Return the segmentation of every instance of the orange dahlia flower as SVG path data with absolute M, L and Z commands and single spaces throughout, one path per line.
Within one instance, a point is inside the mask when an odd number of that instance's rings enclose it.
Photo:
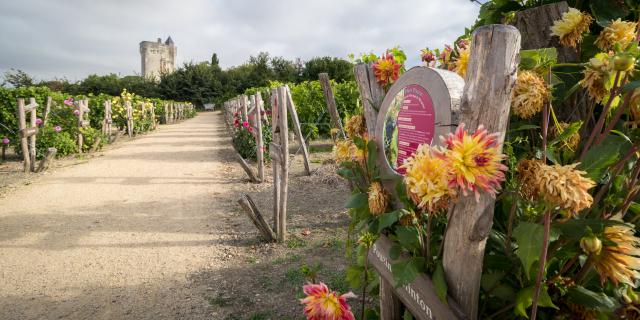
M 300 300 L 301 304 L 305 305 L 304 312 L 308 320 L 356 320 L 346 301 L 347 298 L 355 298 L 356 296 L 351 292 L 338 296 L 337 292 L 330 292 L 328 288 L 324 283 L 314 284 L 309 283 L 302 288 L 306 296 L 305 298 Z
M 397 80 L 399 76 L 401 65 L 397 62 L 392 54 L 386 53 L 379 59 L 373 65 L 375 77 L 380 85 L 385 86 Z

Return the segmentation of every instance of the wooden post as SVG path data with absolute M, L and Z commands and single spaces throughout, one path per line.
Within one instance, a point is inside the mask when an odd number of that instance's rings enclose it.
M 473 34 L 471 54 L 467 70 L 467 78 L 461 104 L 460 121 L 466 125 L 466 129 L 473 131 L 482 123 L 489 132 L 496 132 L 500 134 L 496 141 L 501 147 L 507 129 L 512 89 L 516 79 L 520 45 L 520 34 L 515 27 L 503 25 L 489 25 L 477 29 Z M 449 221 L 445 235 L 443 263 L 450 293 L 471 320 L 477 318 L 480 284 L 486 240 L 492 225 L 495 199 L 484 192 L 477 203 L 473 194 L 460 197 L 449 212 Z
M 252 200 L 249 195 L 243 194 L 238 202 L 244 210 L 265 239 L 269 242 L 273 242 L 277 239 L 275 234 L 269 225 L 264 219 L 257 207 Z
M 560 44 L 558 37 L 551 35 L 550 28 L 556 20 L 562 20 L 562 14 L 570 10 L 566 1 L 556 3 L 548 4 L 517 12 L 512 23 L 520 32 L 522 36 L 521 43 L 523 51 L 524 50 L 555 47 L 558 54 L 558 62 L 562 63 L 567 62 L 574 62 L 579 60 L 579 55 L 576 48 L 567 47 Z
M 104 101 L 104 112 L 103 129 L 103 133 L 108 136 L 112 135 L 111 134 L 112 128 L 111 129 L 112 123 L 112 118 L 111 101 L 108 99 Z
M 84 115 L 90 111 L 89 107 L 88 106 L 88 99 L 83 99 L 85 100 L 79 100 L 78 103 L 78 108 L 79 112 L 78 119 L 78 125 L 79 129 L 80 129 L 87 127 L 90 125 L 89 120 L 84 120 Z M 78 141 L 79 153 L 83 152 L 82 148 L 83 148 L 84 139 L 81 129 L 80 131 L 78 135 Z
M 272 161 L 272 174 L 274 187 L 273 190 L 273 229 L 276 230 L 276 234 L 279 234 L 278 230 L 280 215 L 280 173 L 280 159 L 282 152 L 279 145 L 281 140 L 280 137 L 278 123 L 279 125 L 278 115 L 278 111 L 277 89 L 273 88 L 272 93 L 270 98 L 272 107 L 272 142 L 270 143 L 269 150 Z
M 379 292 L 380 314 L 380 319 L 399 320 L 403 318 L 402 309 L 402 304 L 398 297 L 394 294 L 393 289 L 393 285 L 385 279 L 383 277 L 379 277 Z
M 306 144 L 305 139 L 301 131 L 301 127 L 295 106 L 292 99 L 289 87 L 285 85 L 286 91 L 286 100 L 284 101 L 287 105 L 287 109 L 291 114 L 292 121 L 294 125 L 294 131 L 297 137 L 303 153 L 303 162 L 305 167 L 305 171 L 307 175 L 311 175 L 310 167 L 308 150 Z M 287 121 L 285 118 L 285 122 Z
M 377 83 L 373 69 L 373 63 L 368 64 L 359 64 L 354 67 L 354 73 L 357 85 L 358 85 L 361 100 L 363 104 L 365 118 L 367 126 L 367 130 L 369 137 L 374 137 L 376 130 L 377 114 L 385 95 L 384 88 Z
M 152 117 L 151 129 L 154 130 L 157 128 L 157 125 L 155 111 L 156 106 L 153 102 L 152 105 L 150 109 L 151 119 Z
M 240 164 L 249 177 L 251 182 L 255 183 L 259 183 L 261 182 L 256 176 L 252 169 L 239 153 L 236 152 L 236 159 Z
M 131 103 L 130 101 L 126 101 L 125 104 L 127 119 L 127 132 L 129 137 L 131 138 L 133 135 L 133 113 Z
M 57 149 L 52 147 L 53 148 L 48 148 L 43 159 L 41 160 L 37 170 L 36 172 L 42 172 L 48 169 L 50 163 L 55 156 L 57 152 Z
M 343 139 L 346 139 L 346 135 L 338 112 L 337 107 L 331 86 L 329 77 L 327 73 L 319 73 L 319 81 L 322 87 L 323 93 L 328 110 L 331 117 L 332 124 L 332 128 L 337 128 L 339 131 Z
M 36 167 L 36 134 L 34 134 L 29 137 L 30 164 L 30 168 L 31 172 L 35 172 Z M 35 98 L 30 98 L 30 106 L 33 106 L 30 113 L 30 127 L 37 130 L 37 126 L 36 122 L 37 118 L 36 111 L 37 104 Z
M 23 166 L 24 172 L 30 172 L 31 165 L 30 164 L 31 161 L 29 148 L 28 145 L 28 137 L 26 134 L 27 129 L 26 124 L 26 113 L 25 108 L 24 99 L 20 98 L 17 100 L 18 108 L 18 122 L 20 131 L 21 149 L 23 156 L 24 161 Z
M 43 118 L 43 123 L 42 125 L 43 127 L 47 124 L 49 116 L 52 103 L 52 97 L 50 96 L 48 96 L 46 102 Z
M 279 116 L 280 144 L 281 148 L 280 175 L 280 203 L 278 225 L 277 227 L 278 241 L 283 242 L 287 239 L 287 230 L 286 226 L 287 220 L 288 183 L 289 161 L 288 123 L 287 118 L 287 105 L 288 87 L 278 87 Z
M 252 96 L 255 107 L 255 114 L 254 118 L 256 123 L 256 138 L 257 154 L 257 158 L 258 178 L 262 181 L 264 181 L 264 145 L 262 129 L 262 117 L 261 113 L 263 101 L 259 92 Z
M 243 121 L 248 121 L 248 99 L 246 95 L 241 95 L 239 100 L 242 112 L 242 117 Z

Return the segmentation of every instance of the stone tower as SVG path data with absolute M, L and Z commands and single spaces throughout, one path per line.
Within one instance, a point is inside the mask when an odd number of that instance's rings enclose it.
M 145 78 L 159 79 L 160 75 L 164 73 L 172 73 L 175 69 L 175 60 L 177 52 L 177 49 L 171 37 L 168 37 L 166 41 L 163 44 L 161 38 L 157 38 L 157 42 L 147 41 L 143 41 L 140 43 L 141 65 L 141 73 Z

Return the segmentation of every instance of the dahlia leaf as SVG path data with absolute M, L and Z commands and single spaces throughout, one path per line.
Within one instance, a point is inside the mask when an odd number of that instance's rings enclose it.
M 396 287 L 404 286 L 414 281 L 418 274 L 422 271 L 422 267 L 426 260 L 422 257 L 413 257 L 403 261 L 397 262 L 392 264 L 391 268 Z
M 534 263 L 539 260 L 539 258 L 542 247 L 544 229 L 542 225 L 528 222 L 521 222 L 513 231 L 514 236 L 518 245 L 518 249 L 516 250 L 516 254 L 520 259 L 524 267 L 525 275 L 529 278 L 531 268 Z
M 516 300 L 515 314 L 528 318 L 528 315 L 526 311 L 532 304 L 532 300 L 533 292 L 534 287 L 523 288 L 517 295 Z M 555 305 L 554 305 L 546 289 L 543 285 L 540 289 L 538 300 L 538 307 L 550 307 L 556 309 L 560 309 Z
M 617 162 L 621 155 L 621 153 L 627 150 L 629 146 L 628 142 L 624 138 L 614 135 L 609 135 L 602 143 L 594 147 L 589 150 L 581 163 L 576 168 L 587 172 L 586 176 L 596 182 L 600 181 L 608 168 L 612 165 Z
M 401 245 L 409 250 L 416 250 L 420 248 L 420 237 L 417 229 L 414 227 L 399 226 L 395 228 L 395 233 L 397 238 Z
M 603 312 L 612 312 L 618 307 L 618 303 L 615 299 L 608 296 L 602 292 L 597 293 L 578 285 L 569 289 L 567 296 L 570 302 Z
M 615 20 L 619 18 L 623 19 L 629 15 L 629 10 L 623 1 L 619 2 L 607 0 L 592 0 L 590 6 L 593 15 L 596 19 L 596 23 L 602 27 L 606 27 L 610 24 L 612 20 Z
M 345 207 L 347 208 L 351 208 L 356 209 L 363 208 L 368 205 L 368 198 L 366 193 L 354 193 L 349 199 Z
M 401 211 L 399 210 L 395 210 L 397 211 L 394 211 L 382 214 L 379 218 L 378 229 L 378 233 L 380 233 L 383 229 L 388 227 L 392 225 L 397 221 L 398 221 Z
M 435 288 L 436 293 L 442 302 L 448 305 L 447 298 L 447 291 L 448 289 L 445 276 L 445 272 L 442 263 L 439 261 L 436 266 L 436 268 L 433 274 L 432 280 Z

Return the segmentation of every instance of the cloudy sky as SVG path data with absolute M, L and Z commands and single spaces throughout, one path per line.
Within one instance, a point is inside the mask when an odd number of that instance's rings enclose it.
M 418 64 L 418 50 L 426 46 L 441 47 L 464 32 L 464 28 L 472 25 L 480 6 L 468 0 L 406 0 L 388 1 L 368 0 L 106 0 L 98 1 L 76 0 L 1 0 L 0 5 L 0 72 L 13 68 L 24 70 L 38 79 L 65 78 L 74 81 L 93 73 L 100 74 L 117 73 L 121 75 L 140 74 L 139 41 L 150 41 L 170 35 L 178 47 L 178 62 L 209 60 L 213 52 L 217 53 L 223 67 L 237 66 L 261 51 L 290 59 L 329 55 L 344 58 L 350 53 L 379 52 L 399 44 L 409 56 L 409 64 Z

